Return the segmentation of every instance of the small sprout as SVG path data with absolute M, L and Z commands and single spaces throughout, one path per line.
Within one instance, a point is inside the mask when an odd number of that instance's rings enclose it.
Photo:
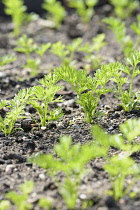
M 60 79 L 62 79 L 66 81 L 71 85 L 73 90 L 77 93 L 77 104 L 78 102 L 81 106 L 85 114 L 86 120 L 86 122 L 91 123 L 93 119 L 94 115 L 95 117 L 96 115 L 97 106 L 100 100 L 100 96 L 105 93 L 110 91 L 110 89 L 107 89 L 105 86 L 108 81 L 109 81 L 110 77 L 110 75 L 108 74 L 106 74 L 106 69 L 103 68 L 95 73 L 95 77 L 87 76 L 87 73 L 83 70 L 76 71 L 73 67 L 67 66 L 66 67 L 62 67 L 58 68 L 55 69 L 54 74 Z M 79 79 L 80 77 L 80 81 Z
M 9 112 L 7 112 L 5 118 L 3 119 L 0 115 L 0 129 L 5 135 L 9 135 L 10 134 L 14 131 L 14 126 L 18 118 L 19 119 L 24 118 L 23 113 L 24 115 L 24 110 L 26 103 L 27 100 L 30 94 L 30 89 L 24 90 L 20 90 L 17 95 L 15 95 L 14 99 L 10 100 L 11 101 L 5 100 L 0 102 L 0 108 L 6 107 L 9 108 Z
M 84 57 L 85 62 L 89 63 L 90 68 L 89 66 L 88 68 L 93 69 L 98 69 L 101 64 L 101 63 L 103 59 L 104 58 L 101 58 L 99 51 L 102 50 L 100 49 L 108 43 L 104 41 L 105 37 L 105 34 L 101 34 L 97 35 L 98 36 L 92 38 L 92 43 L 88 44 L 90 43 L 85 43 L 85 44 L 80 46 L 79 49 L 79 51 L 84 51 L 82 52 L 86 53 L 85 59 Z
M 43 86 L 34 86 L 29 90 L 31 90 L 29 99 L 27 103 L 32 105 L 38 112 L 40 118 L 41 124 L 41 128 L 46 129 L 46 125 L 47 125 L 49 121 L 54 120 L 59 120 L 62 116 L 63 114 L 61 109 L 60 108 L 56 108 L 52 110 L 50 110 L 49 105 L 50 103 L 55 102 L 61 102 L 63 98 L 59 97 L 55 99 L 55 96 L 56 92 L 62 89 L 62 87 L 56 84 L 58 80 L 51 74 L 53 73 L 50 73 L 41 80 L 38 82 Z
M 1 201 L 0 202 L 0 210 L 5 210 L 10 209 L 10 202 L 7 200 L 3 200 Z
M 137 49 L 140 43 L 140 15 L 137 15 L 137 23 L 135 22 L 132 23 L 131 26 L 130 26 L 133 31 L 138 35 L 137 40 L 136 40 L 134 45 L 135 47 L 135 49 Z
M 127 120 L 124 124 L 120 125 L 120 131 L 121 131 L 123 135 L 118 134 L 110 135 L 108 134 L 104 131 L 97 125 L 93 125 L 91 129 L 95 144 L 99 147 L 100 152 L 105 149 L 107 151 L 109 151 L 109 148 L 112 147 L 116 148 L 121 151 L 123 151 L 123 155 L 116 155 L 112 157 L 108 157 L 106 151 L 106 157 L 105 154 L 106 160 L 106 161 L 104 165 L 104 169 L 108 172 L 112 185 L 112 190 L 108 193 L 110 194 L 117 200 L 118 200 L 129 193 L 132 187 L 136 182 L 139 178 L 140 172 L 140 168 L 139 164 L 136 164 L 134 160 L 131 157 L 132 154 L 136 152 L 140 151 L 140 145 L 134 142 L 136 136 L 137 138 L 140 134 L 140 120 L 132 119 Z M 125 185 L 125 180 L 130 174 L 132 179 L 132 180 L 130 184 Z M 98 150 L 93 150 L 97 151 L 98 154 Z
M 84 145 L 80 145 L 79 143 L 72 145 L 72 141 L 71 137 L 65 136 L 64 136 L 60 138 L 60 143 L 56 144 L 54 148 L 56 154 L 55 155 L 49 154 L 41 154 L 33 156 L 29 159 L 29 161 L 34 163 L 43 168 L 46 169 L 47 173 L 51 175 L 68 208 L 71 209 L 75 209 L 76 203 L 78 196 L 78 192 L 83 176 L 89 171 L 86 168 L 87 163 L 94 158 L 98 156 L 98 157 L 103 156 L 107 154 L 107 150 L 103 152 L 98 146 L 91 142 L 88 143 Z M 57 175 L 60 171 L 64 174 L 64 178 L 63 182 L 59 182 Z
M 40 207 L 46 210 L 51 210 L 52 208 L 52 200 L 50 199 L 43 198 L 39 199 L 39 203 L 38 201 L 39 207 Z
M 26 62 L 24 66 L 24 68 L 27 68 L 31 70 L 31 76 L 36 76 L 38 73 L 39 69 L 42 59 L 42 58 L 46 51 L 50 48 L 51 44 L 49 43 L 43 44 L 40 46 L 37 45 L 32 38 L 28 38 L 25 34 L 17 40 L 17 46 L 14 50 L 18 52 L 20 52 L 26 54 Z M 33 59 L 32 57 L 31 59 L 31 53 L 37 54 L 39 57 Z
M 58 28 L 59 28 L 62 22 L 66 16 L 66 12 L 64 8 L 61 3 L 62 2 L 60 2 L 56 0 L 44 0 L 44 2 L 42 6 L 44 10 L 45 9 L 49 14 L 48 16 L 47 14 L 47 19 L 50 15 L 50 19 L 52 19 L 54 21 L 56 30 Z
M 28 56 L 27 57 L 31 56 L 29 55 L 36 50 L 37 50 L 37 45 L 33 42 L 35 41 L 31 38 L 28 38 L 27 35 L 24 34 L 24 35 L 20 37 L 17 41 L 17 46 L 14 50 L 18 52 L 24 53 Z
M 140 74 L 140 71 L 137 65 L 140 61 L 140 53 L 137 51 L 132 52 L 129 57 L 125 59 L 128 65 L 123 65 L 122 63 L 118 62 L 111 63 L 108 65 L 106 65 L 107 72 L 108 70 L 112 76 L 110 80 L 115 82 L 117 84 L 117 88 L 114 88 L 113 90 L 116 96 L 117 97 L 118 97 L 121 102 L 121 105 L 125 111 L 130 111 L 137 108 L 139 103 L 139 99 L 137 98 L 138 94 L 138 92 L 134 92 L 133 89 L 134 78 Z M 126 90 L 124 90 L 124 84 L 128 84 L 129 86 L 130 87 Z M 126 76 L 123 76 L 124 72 Z
M 50 48 L 51 44 L 52 43 L 47 43 L 43 44 L 36 49 L 35 53 L 37 54 L 42 58 L 46 51 Z
M 112 30 L 114 32 L 116 39 L 120 45 L 120 46 L 122 50 L 125 55 L 125 56 L 129 56 L 132 51 L 134 50 L 134 46 L 133 41 L 130 36 L 126 34 L 126 29 L 125 22 L 120 20 L 119 18 L 111 17 L 107 17 L 109 18 L 104 18 L 103 21 L 104 22 L 107 24 L 108 24 L 108 28 Z
M 31 181 L 25 181 L 27 182 L 21 185 L 20 186 L 21 194 L 18 193 L 14 191 L 11 191 L 5 194 L 5 197 L 14 203 L 18 209 L 19 210 L 28 210 L 32 209 L 32 204 L 27 202 L 28 196 L 32 191 L 34 186 L 34 183 Z
M 75 63 L 73 59 L 74 57 L 75 52 L 78 51 L 79 48 L 81 43 L 82 43 L 83 40 L 80 38 L 76 38 L 78 39 L 74 39 L 70 44 L 66 45 L 64 44 L 60 41 L 56 42 L 57 43 L 52 44 L 51 49 L 50 51 L 52 51 L 50 52 L 58 56 L 59 57 L 60 57 L 62 65 L 73 65 L 71 64 Z
M 113 195 L 116 200 L 118 200 L 123 197 L 127 194 L 128 194 L 131 188 L 137 180 L 140 173 L 140 169 L 139 167 L 131 157 L 125 157 L 125 156 L 121 158 L 119 156 L 115 155 L 116 156 L 111 157 L 108 162 L 104 165 L 104 169 L 109 173 L 111 182 L 112 182 L 112 188 L 111 195 Z M 131 175 L 133 176 L 132 181 L 133 179 L 132 184 L 128 185 L 126 188 L 126 190 L 124 186 L 126 177 L 128 176 Z
M 10 55 L 5 55 L 1 57 L 0 58 L 0 67 L 12 62 L 16 60 L 17 58 L 15 55 L 11 54 L 12 55 L 8 54 Z
M 118 17 L 122 19 L 125 19 L 131 16 L 131 15 L 139 6 L 139 1 L 135 0 L 120 0 L 122 1 L 114 0 L 110 0 L 111 3 L 114 7 L 115 12 L 117 16 Z
M 74 0 L 68 0 L 69 6 L 70 7 L 76 9 L 77 14 L 81 17 L 82 22 L 85 22 L 86 23 L 90 21 L 94 13 L 94 8 L 95 6 L 98 2 L 98 0 L 85 0 L 87 1 L 81 0 L 80 1 Z
M 26 18 L 27 14 L 25 13 L 27 8 L 26 7 L 23 0 L 2 0 L 2 1 L 5 6 L 5 12 L 6 14 L 11 16 L 12 17 L 12 21 L 14 25 L 14 35 L 17 36 L 21 33 L 21 27 L 23 24 Z

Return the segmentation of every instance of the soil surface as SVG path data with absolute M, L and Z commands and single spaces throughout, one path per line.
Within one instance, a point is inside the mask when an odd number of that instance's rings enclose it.
M 28 162 L 28 158 L 32 155 L 38 153 L 53 153 L 54 145 L 59 142 L 59 138 L 64 135 L 72 136 L 73 144 L 79 142 L 82 144 L 88 142 L 93 138 L 90 132 L 91 125 L 84 122 L 84 114 L 81 108 L 76 102 L 76 94 L 72 90 L 69 84 L 61 81 L 65 88 L 56 95 L 63 95 L 65 100 L 58 105 L 63 108 L 64 116 L 58 121 L 51 121 L 45 131 L 36 126 L 30 116 L 33 114 L 34 118 L 38 120 L 38 116 L 35 110 L 30 107 L 26 107 L 26 113 L 27 119 L 18 120 L 15 127 L 23 129 L 17 129 L 13 134 L 6 136 L 0 131 L 0 200 L 4 200 L 4 194 L 12 190 L 19 192 L 19 186 L 27 180 L 32 180 L 35 184 L 34 190 L 29 196 L 29 200 L 33 205 L 35 210 L 40 209 L 37 204 L 39 199 L 43 197 L 51 197 L 53 201 L 53 209 L 59 209 L 63 210 L 67 208 L 55 184 L 45 170 L 35 165 Z M 49 42 L 53 43 L 59 41 L 65 43 L 69 43 L 75 38 L 82 37 L 85 42 L 91 42 L 93 37 L 101 33 L 105 33 L 107 45 L 103 47 L 99 54 L 105 59 L 101 64 L 108 63 L 116 61 L 120 61 L 124 62 L 124 57 L 119 46 L 112 33 L 102 21 L 103 18 L 114 14 L 112 6 L 107 4 L 97 6 L 94 15 L 90 23 L 81 23 L 80 19 L 72 10 L 58 30 L 51 29 L 45 18 L 41 17 L 25 26 L 23 26 L 23 32 L 34 39 L 37 44 Z M 116 202 L 113 197 L 107 195 L 107 190 L 111 189 L 111 186 L 108 174 L 103 169 L 104 160 L 98 157 L 89 164 L 91 171 L 84 177 L 79 190 L 79 196 L 76 209 L 81 209 L 79 204 L 82 199 L 91 199 L 94 205 L 85 209 L 102 210 L 140 210 L 140 192 L 133 198 L 126 196 Z M 1 69 L 0 74 L 0 95 L 1 99 L 12 99 L 17 92 L 21 89 L 31 87 L 38 84 L 38 80 L 42 78 L 52 69 L 61 65 L 60 60 L 55 56 L 48 52 L 46 52 L 43 58 L 38 75 L 34 77 L 31 76 L 29 70 L 22 67 L 25 62 L 25 56 L 21 53 L 13 52 L 17 55 L 18 59 L 11 64 L 8 64 Z M 140 111 L 124 112 L 118 105 L 118 100 L 110 93 L 102 96 L 98 109 L 108 114 L 94 119 L 94 123 L 98 123 L 105 131 L 111 134 L 118 133 L 120 124 L 131 118 L 139 118 Z M 0 55 L 12 53 L 16 43 L 16 39 L 10 35 L 13 27 L 9 19 L 0 17 Z M 139 7 L 135 14 L 126 20 L 126 24 L 128 27 L 128 33 L 135 40 L 135 36 L 129 28 L 130 24 L 136 20 L 136 16 L 140 11 Z M 76 52 L 75 59 L 77 60 L 76 69 L 83 68 L 84 64 L 82 54 Z M 138 90 L 139 86 L 140 77 L 136 77 L 134 88 Z M 139 192 L 140 181 L 133 187 L 132 191 Z M 96 70 L 90 68 L 89 74 L 93 75 Z M 135 157 L 136 161 L 139 162 L 139 153 Z M 112 150 L 109 155 L 114 155 L 116 151 Z M 1 115 L 4 115 L 6 110 L 1 110 Z M 12 204 L 10 210 L 16 209 Z

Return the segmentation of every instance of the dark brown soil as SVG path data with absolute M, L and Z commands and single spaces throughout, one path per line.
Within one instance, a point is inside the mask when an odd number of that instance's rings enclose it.
M 65 114 L 60 121 L 50 122 L 46 130 L 43 131 L 37 127 L 34 127 L 33 122 L 29 119 L 23 119 L 16 123 L 16 127 L 21 127 L 23 130 L 16 130 L 13 134 L 6 136 L 0 131 L 0 200 L 4 199 L 4 194 L 12 190 L 19 191 L 19 186 L 27 180 L 31 180 L 35 182 L 34 190 L 29 197 L 29 201 L 35 205 L 33 209 L 38 210 L 39 208 L 37 204 L 38 200 L 43 197 L 51 197 L 53 200 L 53 209 L 67 209 L 55 185 L 45 171 L 33 164 L 28 163 L 27 159 L 33 154 L 38 153 L 48 153 L 53 152 L 53 147 L 59 140 L 60 136 L 67 135 L 72 137 L 74 143 L 78 142 L 83 143 L 87 142 L 93 138 L 90 132 L 91 125 L 84 122 L 84 115 L 78 104 L 76 104 L 76 95 L 68 84 L 64 82 L 65 89 L 61 93 L 65 100 L 61 105 Z M 69 15 L 64 22 L 60 29 L 56 30 L 51 29 L 45 26 L 45 20 L 40 18 L 34 22 L 23 28 L 24 32 L 35 40 L 39 44 L 47 42 L 53 43 L 60 40 L 65 43 L 69 43 L 73 38 L 82 37 L 87 42 L 91 42 L 92 38 L 100 33 L 105 33 L 108 45 L 103 47 L 100 53 L 105 59 L 104 64 L 118 60 L 123 62 L 123 56 L 121 50 L 112 33 L 108 29 L 101 19 L 112 14 L 112 7 L 107 4 L 98 7 L 90 23 L 85 24 L 81 23 L 79 18 L 74 14 Z M 117 201 L 107 195 L 106 191 L 111 188 L 108 174 L 102 168 L 104 161 L 101 159 L 96 159 L 90 163 L 91 171 L 83 180 L 79 192 L 79 200 L 82 200 L 82 194 L 93 201 L 93 206 L 86 209 L 107 210 L 140 210 L 140 193 L 133 199 L 127 196 Z M 30 87 L 38 84 L 38 80 L 55 67 L 61 65 L 59 59 L 48 52 L 44 55 L 39 74 L 35 77 L 31 77 L 28 71 L 22 68 L 26 58 L 21 53 L 16 53 L 18 59 L 14 62 L 5 66 L 0 72 L 0 93 L 1 99 L 11 99 L 21 89 Z M 118 108 L 118 101 L 110 94 L 105 94 L 101 100 L 98 109 L 108 113 L 108 115 L 95 119 L 94 123 L 97 123 L 109 133 L 115 133 L 119 132 L 119 125 L 130 118 L 139 118 L 140 111 L 125 112 Z M 4 18 L 0 18 L 0 55 L 4 55 L 12 52 L 15 45 L 15 39 L 10 34 L 12 27 L 11 22 Z M 77 69 L 82 68 L 83 64 L 81 54 L 76 53 L 76 59 L 78 60 Z M 136 13 L 132 17 L 127 19 L 127 26 L 136 19 Z M 132 188 L 135 192 L 139 192 L 140 182 Z M 135 82 L 135 88 L 139 89 L 139 84 L 140 78 L 138 77 Z M 26 111 L 27 115 L 33 111 L 27 106 Z M 134 37 L 132 31 L 128 30 L 128 33 Z M 93 68 L 89 74 L 93 74 L 95 71 Z M 139 154 L 135 158 L 139 163 Z M 33 117 L 38 118 L 36 111 Z M 10 210 L 15 209 L 14 205 Z M 77 209 L 81 208 L 77 204 Z

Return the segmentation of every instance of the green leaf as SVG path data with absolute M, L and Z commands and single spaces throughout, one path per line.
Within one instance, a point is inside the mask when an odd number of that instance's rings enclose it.
M 32 192 L 34 186 L 34 182 L 30 181 L 26 181 L 26 182 L 20 185 L 20 189 L 24 194 L 28 194 Z
M 137 137 L 139 134 L 140 136 L 140 120 L 132 119 L 127 120 L 124 124 L 122 124 L 120 125 L 120 129 L 123 134 L 129 142 L 133 142 L 131 141 L 134 140 L 136 136 Z
M 10 55 L 7 55 L 0 57 L 0 66 L 3 66 L 16 60 L 18 58 L 14 55 L 12 54 L 8 54 Z

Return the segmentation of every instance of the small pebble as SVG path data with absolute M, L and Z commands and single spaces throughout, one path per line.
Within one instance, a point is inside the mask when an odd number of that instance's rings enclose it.
M 111 131 L 115 129 L 111 126 L 111 127 L 108 128 L 108 131 Z
M 41 180 L 45 180 L 45 175 L 43 174 L 39 174 L 39 177 Z
M 5 160 L 1 159 L 0 160 L 0 164 L 5 164 Z
M 80 129 L 80 126 L 76 125 L 78 124 L 74 124 L 73 123 L 72 128 L 76 129 Z
M 41 130 L 46 130 L 46 126 L 43 127 L 42 125 Z
M 5 137 L 5 134 L 2 132 L 0 132 L 0 137 Z
M 14 165 L 7 165 L 5 170 L 6 174 L 10 175 L 11 173 L 12 175 L 13 169 L 16 167 Z
M 80 194 L 79 197 L 79 198 L 84 200 L 85 199 L 88 197 L 84 194 Z

